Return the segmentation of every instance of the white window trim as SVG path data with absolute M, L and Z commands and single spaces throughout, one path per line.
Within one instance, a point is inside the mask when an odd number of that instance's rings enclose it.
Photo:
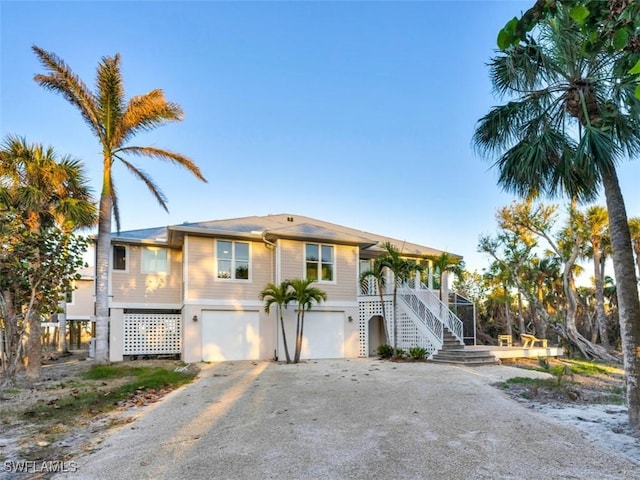
M 129 267 L 131 250 L 128 245 L 120 244 L 112 244 L 110 255 L 111 255 L 110 270 L 115 273 L 129 273 Z M 125 269 L 121 270 L 122 269 L 115 269 L 114 248 L 116 247 L 123 247 L 125 250 Z
M 329 244 L 316 242 L 305 242 L 303 245 L 303 273 L 305 280 L 306 278 L 307 265 L 306 250 L 307 245 L 317 245 L 319 248 L 319 253 L 318 266 L 319 270 L 318 273 L 320 278 L 321 272 L 321 250 L 323 246 L 332 247 L 333 249 L 333 280 L 323 280 L 319 278 L 315 280 L 315 283 L 324 284 L 337 284 L 337 246 L 333 244 Z
M 214 257 L 214 281 L 236 283 L 252 283 L 252 276 L 253 272 L 252 263 L 252 242 L 246 241 L 239 241 L 221 238 L 215 240 Z M 227 278 L 222 278 L 218 277 L 218 246 L 220 241 L 232 243 L 232 272 L 235 276 L 235 245 L 238 243 L 248 244 L 248 254 L 249 258 L 248 262 L 249 266 L 249 274 L 247 279 Z
M 171 260 L 170 249 L 165 247 L 157 246 L 144 245 L 140 250 L 140 270 L 142 274 L 151 275 L 169 275 L 170 271 L 170 266 Z M 149 271 L 145 270 L 144 252 L 151 248 L 166 251 L 167 259 L 166 258 L 167 266 L 167 272 Z

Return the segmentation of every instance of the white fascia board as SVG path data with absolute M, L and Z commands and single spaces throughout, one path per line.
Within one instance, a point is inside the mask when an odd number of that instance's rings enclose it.
M 185 306 L 181 303 L 136 303 L 118 302 L 114 302 L 109 304 L 109 308 L 124 309 L 147 309 L 170 310 L 181 310 Z

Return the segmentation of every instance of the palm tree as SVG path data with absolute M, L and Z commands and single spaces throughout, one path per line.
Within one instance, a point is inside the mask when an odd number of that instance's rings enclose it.
M 59 159 L 53 148 L 27 142 L 23 137 L 7 136 L 0 148 L 0 210 L 18 212 L 23 223 L 33 235 L 42 235 L 48 228 L 57 227 L 66 233 L 81 228 L 86 228 L 95 225 L 96 211 L 86 179 L 83 166 L 79 161 L 66 156 Z M 37 298 L 29 311 L 27 320 L 29 331 L 27 346 L 27 377 L 33 380 L 39 378 L 41 366 L 40 302 L 43 298 Z
M 167 161 L 185 168 L 200 180 L 206 181 L 197 165 L 184 155 L 157 147 L 128 145 L 136 134 L 154 129 L 168 122 L 181 120 L 183 114 L 179 105 L 165 100 L 162 90 L 156 89 L 126 101 L 123 80 L 120 68 L 120 55 L 102 58 L 98 66 L 95 91 L 91 91 L 63 60 L 53 53 L 33 45 L 33 50 L 47 73 L 35 75 L 34 80 L 45 88 L 61 95 L 70 103 L 77 108 L 93 134 L 98 138 L 102 151 L 103 172 L 99 208 L 98 236 L 96 247 L 96 343 L 95 359 L 99 363 L 108 362 L 108 322 L 109 316 L 108 293 L 108 281 L 111 257 L 110 252 L 112 214 L 115 219 L 117 230 L 120 230 L 119 206 L 113 176 L 113 165 L 118 160 L 127 170 L 144 183 L 161 206 L 167 211 L 166 198 L 148 174 L 130 161 L 130 157 L 145 157 Z
M 608 210 L 614 269 L 617 285 L 630 422 L 636 428 L 640 428 L 640 359 L 636 354 L 640 341 L 640 310 L 627 216 L 615 166 L 618 160 L 624 156 L 634 157 L 640 150 L 640 100 L 634 97 L 635 81 L 622 66 L 624 62 L 623 54 L 592 46 L 561 4 L 556 17 L 543 19 L 538 25 L 537 38 L 530 37 L 491 59 L 490 74 L 495 91 L 502 97 L 511 98 L 506 104 L 495 107 L 480 120 L 473 138 L 474 144 L 482 154 L 498 156 L 495 165 L 499 170 L 499 183 L 506 189 L 526 197 L 541 194 L 553 195 L 562 194 L 581 200 L 593 199 L 598 192 L 598 186 L 603 185 Z
M 292 291 L 292 299 L 296 301 L 298 305 L 297 312 L 296 335 L 296 340 L 294 358 L 294 363 L 298 363 L 301 355 L 303 335 L 304 323 L 304 313 L 312 308 L 313 303 L 319 303 L 327 299 L 327 294 L 319 288 L 310 286 L 316 280 L 312 279 L 294 279 L 289 281 L 289 285 Z
M 593 264 L 596 306 L 596 319 L 602 346 L 608 350 L 610 347 L 608 339 L 607 322 L 605 309 L 604 288 L 604 266 L 606 258 L 606 247 L 609 243 L 607 238 L 608 236 L 608 217 L 606 208 L 598 205 L 595 205 L 588 208 L 583 217 L 583 221 L 586 228 L 584 233 L 591 246 L 586 250 L 586 256 L 592 259 Z
M 283 317 L 283 308 L 287 307 L 288 303 L 294 299 L 293 293 L 290 288 L 290 282 L 285 280 L 278 285 L 269 282 L 259 295 L 260 300 L 265 302 L 264 306 L 266 314 L 269 314 L 271 306 L 275 304 L 277 306 L 281 328 L 286 360 L 287 365 L 292 362 L 289 353 L 286 335 Z
M 380 268 L 386 267 L 393 274 L 393 306 L 394 310 L 393 325 L 393 341 L 392 345 L 394 350 L 394 355 L 397 355 L 398 350 L 397 345 L 398 328 L 397 293 L 398 286 L 405 281 L 408 280 L 411 273 L 417 271 L 421 270 L 421 266 L 402 257 L 400 252 L 391 242 L 387 241 L 383 245 L 385 252 L 383 256 L 378 259 L 380 263 Z
M 447 279 L 448 273 L 452 273 L 457 276 L 462 275 L 464 268 L 464 264 L 460 258 L 453 256 L 446 252 L 444 252 L 437 256 L 428 256 L 429 260 L 431 260 L 435 271 L 437 271 L 439 276 L 439 290 L 440 300 L 446 305 L 448 305 L 448 284 Z
M 360 279 L 360 285 L 362 286 L 373 280 L 377 290 L 380 300 L 382 315 L 382 322 L 384 327 L 385 337 L 385 343 L 389 344 L 391 341 L 390 335 L 388 329 L 385 303 L 384 300 L 384 294 L 386 290 L 386 271 L 385 264 L 379 258 L 374 260 L 371 270 L 361 272 Z

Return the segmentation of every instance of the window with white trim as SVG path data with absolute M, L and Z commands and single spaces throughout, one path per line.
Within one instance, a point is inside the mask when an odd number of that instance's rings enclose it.
M 112 269 L 115 271 L 127 271 L 127 247 L 123 245 L 113 245 L 112 252 Z
M 216 270 L 218 279 L 243 280 L 250 280 L 250 251 L 248 242 L 241 242 L 222 240 L 216 240 Z
M 320 281 L 333 282 L 335 279 L 334 267 L 335 268 L 334 246 L 330 245 L 307 243 L 305 246 L 305 278 Z
M 142 247 L 141 272 L 144 273 L 160 273 L 164 274 L 168 273 L 169 266 L 168 257 L 168 249 L 160 247 L 148 246 Z

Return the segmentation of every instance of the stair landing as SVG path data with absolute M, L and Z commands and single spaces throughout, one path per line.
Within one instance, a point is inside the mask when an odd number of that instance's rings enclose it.
M 455 338 L 455 336 L 445 329 L 443 341 L 443 348 L 438 351 L 431 357 L 430 361 L 437 363 L 455 364 L 469 366 L 495 365 L 500 363 L 499 359 L 493 355 L 491 351 L 482 349 L 480 350 L 467 347 Z

